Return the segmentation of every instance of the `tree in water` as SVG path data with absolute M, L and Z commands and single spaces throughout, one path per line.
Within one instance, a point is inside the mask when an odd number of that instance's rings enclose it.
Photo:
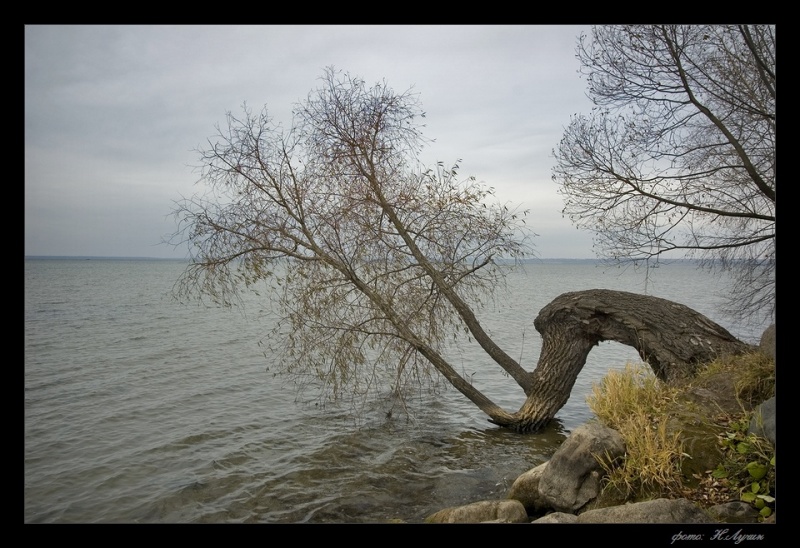
M 473 311 L 501 282 L 505 270 L 497 266 L 497 259 L 520 259 L 530 253 L 524 213 L 493 202 L 493 190 L 472 179 L 458 180 L 458 166 L 425 168 L 418 159 L 425 142 L 419 121 L 424 117 L 415 94 L 393 92 L 384 81 L 369 88 L 364 81 L 328 68 L 321 79 L 322 85 L 294 110 L 294 125 L 287 131 L 273 124 L 266 111 L 256 115 L 246 108 L 241 118 L 228 114 L 227 123 L 201 152 L 201 179 L 210 193 L 183 200 L 174 211 L 180 225 L 173 241 L 189 244 L 193 258 L 178 287 L 185 294 L 209 295 L 218 302 L 229 304 L 239 291 L 273 279 L 283 320 L 277 329 L 283 372 L 318 381 L 334 397 L 344 394 L 370 395 L 388 384 L 399 394 L 407 385 L 431 377 L 431 367 L 486 414 L 494 424 L 520 431 L 535 431 L 551 420 L 566 400 L 589 349 L 563 354 L 559 337 L 545 337 L 539 367 L 531 374 L 490 339 Z M 460 375 L 445 357 L 447 345 L 461 337 L 475 341 L 527 394 L 526 404 L 514 414 L 501 408 Z M 601 331 L 582 335 L 594 345 L 607 334 Z M 735 346 L 735 340 L 726 332 L 721 336 Z M 562 325 L 561 320 L 545 321 L 546 325 Z

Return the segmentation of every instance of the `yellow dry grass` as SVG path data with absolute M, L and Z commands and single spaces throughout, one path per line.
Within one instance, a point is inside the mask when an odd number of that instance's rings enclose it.
M 594 385 L 592 394 L 587 398 L 590 408 L 604 424 L 619 431 L 626 443 L 626 455 L 620 462 L 609 465 L 607 459 L 602 460 L 607 473 L 605 487 L 615 490 L 629 498 L 652 498 L 674 491 L 678 491 L 682 488 L 681 461 L 685 456 L 679 433 L 668 434 L 666 406 L 675 399 L 676 389 L 660 383 L 645 364 L 634 364 L 628 363 L 623 371 L 610 371 L 599 385 Z

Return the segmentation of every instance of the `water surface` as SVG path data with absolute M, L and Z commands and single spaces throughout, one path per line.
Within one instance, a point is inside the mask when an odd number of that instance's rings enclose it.
M 186 263 L 166 260 L 25 259 L 25 414 L 24 517 L 26 523 L 378 523 L 396 519 L 415 523 L 444 507 L 504 496 L 516 476 L 548 459 L 570 431 L 591 417 L 585 398 L 608 370 L 639 359 L 634 350 L 615 343 L 603 343 L 592 351 L 569 401 L 546 431 L 524 437 L 497 428 L 459 393 L 442 385 L 435 393 L 411 394 L 404 408 L 391 397 L 357 409 L 320 404 L 313 394 L 299 393 L 275 373 L 274 358 L 257 343 L 267 335 L 276 318 L 267 301 L 250 295 L 240 309 L 175 302 L 169 294 Z M 541 342 L 532 322 L 541 307 L 563 292 L 600 287 L 648 293 L 681 302 L 705 314 L 748 342 L 756 342 L 765 325 L 737 326 L 719 315 L 717 307 L 727 286 L 690 265 L 676 264 L 651 271 L 647 280 L 640 270 L 609 270 L 587 262 L 531 263 L 509 275 L 509 297 L 487 306 L 478 316 L 498 344 L 530 370 L 535 366 Z M 459 347 L 448 357 L 485 393 L 512 412 L 523 402 L 523 392 L 478 350 Z

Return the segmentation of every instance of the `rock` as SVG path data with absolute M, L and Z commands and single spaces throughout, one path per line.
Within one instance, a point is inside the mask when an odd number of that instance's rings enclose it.
M 735 501 L 713 506 L 707 509 L 710 516 L 721 523 L 757 523 L 759 520 L 759 513 L 752 505 L 739 501 Z
M 607 427 L 596 421 L 591 421 L 576 428 L 556 451 L 542 472 L 539 482 L 539 492 L 547 506 L 557 511 L 574 513 L 597 496 L 601 489 L 600 480 L 605 472 L 597 458 L 601 458 L 613 460 L 623 456 L 625 452 L 623 439 L 619 432 Z
M 578 523 L 648 523 L 652 524 L 659 523 L 664 524 L 675 523 L 690 524 L 715 523 L 714 519 L 703 510 L 687 499 L 657 499 L 649 501 L 641 502 L 590 510 L 578 515 L 576 521 Z
M 424 523 L 526 523 L 530 520 L 522 503 L 516 500 L 486 500 L 463 506 L 443 509 L 427 517 Z
M 707 471 L 715 468 L 724 457 L 717 435 L 723 431 L 722 427 L 702 421 L 702 419 L 692 420 L 693 416 L 687 413 L 680 416 L 668 419 L 667 426 L 667 431 L 670 436 L 678 431 L 683 445 L 683 451 L 688 457 L 681 460 L 680 467 L 687 487 L 698 486 L 698 478 L 706 475 Z
M 541 476 L 548 463 L 545 462 L 519 476 L 512 485 L 508 494 L 507 498 L 517 500 L 521 502 L 529 515 L 545 513 L 544 512 L 550 508 L 546 500 L 539 492 L 539 484 Z
M 553 512 L 531 522 L 532 523 L 540 524 L 541 523 L 573 523 L 577 522 L 578 518 L 573 514 L 566 513 L 562 512 Z
M 774 396 L 756 407 L 753 413 L 749 427 L 749 432 L 759 436 L 765 438 L 776 448 L 776 397 Z
M 679 399 L 687 410 L 693 408 L 701 415 L 710 416 L 721 413 L 725 413 L 733 415 L 742 412 L 743 402 L 737 397 L 736 380 L 727 372 L 723 371 L 706 376 L 703 381 L 699 381 L 696 385 L 688 387 L 680 394 Z

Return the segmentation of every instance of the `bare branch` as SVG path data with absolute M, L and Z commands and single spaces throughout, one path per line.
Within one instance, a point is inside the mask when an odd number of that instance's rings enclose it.
M 488 341 L 471 309 L 490 297 L 504 271 L 493 267 L 495 257 L 522 257 L 528 250 L 521 218 L 492 201 L 492 191 L 470 179 L 457 180 L 457 169 L 419 167 L 417 156 L 425 142 L 418 122 L 423 116 L 414 93 L 394 93 L 383 81 L 369 88 L 363 80 L 328 69 L 317 88 L 294 111 L 294 126 L 287 132 L 273 124 L 265 110 L 256 116 L 246 106 L 241 118 L 228 113 L 226 125 L 201 153 L 201 181 L 210 193 L 184 201 L 176 211 L 183 229 L 179 236 L 189 244 L 194 260 L 179 289 L 186 294 L 194 289 L 228 304 L 241 289 L 268 279 L 273 281 L 282 317 L 273 345 L 283 358 L 283 371 L 322 388 L 331 398 L 376 396 L 385 386 L 409 386 L 431 377 L 430 367 L 490 416 L 502 421 L 510 416 L 459 375 L 443 356 L 448 343 L 467 329 Z M 494 345 L 493 353 L 521 384 L 529 383 L 530 375 Z
M 590 115 L 574 116 L 556 150 L 553 177 L 565 199 L 564 211 L 578 226 L 595 231 L 600 256 L 616 261 L 640 261 L 675 253 L 701 258 L 705 266 L 740 275 L 740 280 L 756 279 L 760 298 L 750 296 L 744 303 L 734 294 L 731 301 L 743 305 L 736 316 L 747 317 L 754 313 L 775 314 L 774 267 L 776 175 L 775 164 L 775 35 L 773 26 L 696 25 L 595 26 L 591 37 L 581 37 L 577 52 L 589 84 L 589 93 L 596 106 Z

